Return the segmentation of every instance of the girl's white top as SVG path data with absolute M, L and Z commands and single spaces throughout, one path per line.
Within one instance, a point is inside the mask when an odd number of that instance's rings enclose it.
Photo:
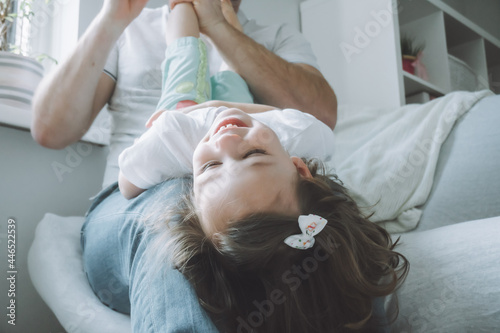
M 146 130 L 144 126 L 146 121 L 156 109 L 162 90 L 162 77 L 161 64 L 164 59 L 166 47 L 165 34 L 169 11 L 166 5 L 159 8 L 145 8 L 141 13 L 127 28 L 116 43 L 109 56 L 104 70 L 116 83 L 115 91 L 108 105 L 108 109 L 111 115 L 109 152 L 103 184 L 103 188 L 118 180 L 118 155 Z M 247 19 L 243 13 L 239 10 L 238 17 L 243 27 L 245 34 L 274 53 L 286 60 L 293 63 L 305 63 L 317 68 L 317 62 L 310 45 L 297 30 L 287 24 L 275 24 L 264 26 L 257 24 L 255 20 Z M 219 53 L 208 43 L 207 48 L 210 69 L 219 69 L 222 59 Z
M 147 189 L 169 178 L 186 176 L 193 173 L 192 162 L 194 150 L 210 128 L 218 113 L 226 107 L 212 107 L 199 109 L 187 114 L 177 111 L 166 111 L 154 122 L 152 127 L 140 137 L 136 143 L 122 152 L 119 157 L 119 167 L 126 178 L 137 187 Z M 270 127 L 277 135 L 281 143 L 291 156 L 295 156 L 307 158 L 317 158 L 325 162 L 331 161 L 333 154 L 333 131 L 327 126 L 313 116 L 294 109 L 285 109 L 264 112 L 250 115 L 255 119 Z

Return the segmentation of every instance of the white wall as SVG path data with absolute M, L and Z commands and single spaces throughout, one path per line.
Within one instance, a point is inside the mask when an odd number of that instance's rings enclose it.
M 42 333 L 60 333 L 64 331 L 53 314 L 38 295 L 31 282 L 27 267 L 27 254 L 34 237 L 35 227 L 46 212 L 67 216 L 75 215 L 82 216 L 91 204 L 88 199 L 100 189 L 104 168 L 107 148 L 85 144 L 85 155 L 79 160 L 67 156 L 73 152 L 83 151 L 83 143 L 74 144 L 64 150 L 50 150 L 36 144 L 27 130 L 14 129 L 0 125 L 0 266 L 2 270 L 2 279 L 0 279 L 0 306 L 1 310 L 0 332 L 11 333 L 37 332 Z M 7 220 L 12 217 L 16 222 L 16 296 L 16 325 L 12 326 L 7 323 L 6 309 L 10 298 L 7 297 L 8 284 L 6 279 L 7 263 Z M 58 175 L 54 167 L 60 165 L 70 166 L 71 172 Z M 54 275 L 59 274 L 55 270 Z
M 254 19 L 263 24 L 268 24 L 285 22 L 290 24 L 300 31 L 300 17 L 299 4 L 306 0 L 242 0 L 242 5 L 240 7 L 247 16 Z
M 242 0 L 241 10 L 250 18 L 256 19 L 259 23 L 266 24 L 270 24 L 278 22 L 286 22 L 292 25 L 298 29 L 300 29 L 300 23 L 299 4 L 306 0 Z M 83 33 L 93 18 L 98 12 L 102 5 L 102 0 L 85 0 L 80 2 L 79 31 L 79 36 Z M 165 4 L 166 0 L 150 0 L 147 6 L 152 8 L 161 6 Z

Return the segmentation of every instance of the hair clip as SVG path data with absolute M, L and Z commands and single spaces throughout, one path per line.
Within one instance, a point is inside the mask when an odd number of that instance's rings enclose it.
M 310 248 L 314 245 L 315 241 L 314 236 L 322 231 L 328 221 L 325 219 L 317 215 L 310 214 L 308 215 L 300 215 L 298 219 L 299 228 L 300 228 L 303 234 L 292 235 L 286 238 L 284 241 L 286 244 L 293 248 L 306 250 Z

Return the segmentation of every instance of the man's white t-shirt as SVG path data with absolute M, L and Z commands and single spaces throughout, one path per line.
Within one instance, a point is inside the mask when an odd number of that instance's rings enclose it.
M 145 123 L 156 109 L 161 93 L 162 74 L 161 65 L 166 51 L 165 33 L 169 10 L 167 6 L 157 8 L 145 8 L 141 13 L 127 28 L 121 36 L 112 50 L 104 69 L 105 73 L 115 80 L 116 87 L 108 106 L 111 116 L 111 134 L 108 157 L 103 186 L 106 186 L 118 180 L 118 156 L 124 149 L 132 144 L 134 140 L 145 132 Z M 264 46 L 269 50 L 290 62 L 308 64 L 317 68 L 317 62 L 310 45 L 300 33 L 288 25 L 278 24 L 267 26 L 258 25 L 254 20 L 248 20 L 240 10 L 238 17 L 243 27 L 245 34 Z M 216 50 L 207 42 L 209 64 L 211 69 L 219 69 L 222 59 Z
M 219 112 L 226 109 L 225 107 L 212 107 L 195 110 L 187 114 L 177 111 L 166 111 L 154 122 L 152 127 L 138 139 L 136 143 L 122 152 L 119 157 L 119 167 L 126 179 L 139 188 L 147 189 L 170 178 L 186 176 L 192 174 L 193 168 L 192 160 L 194 151 L 198 144 L 210 129 Z M 294 109 L 284 109 L 252 114 L 250 116 L 271 128 L 277 135 L 282 145 L 290 155 L 307 158 L 317 158 L 326 162 L 332 158 L 333 152 L 333 131 L 327 126 L 313 116 Z

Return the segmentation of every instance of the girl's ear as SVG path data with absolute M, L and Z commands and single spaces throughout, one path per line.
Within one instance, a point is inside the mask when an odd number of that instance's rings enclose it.
M 298 172 L 302 177 L 307 178 L 312 178 L 312 175 L 309 169 L 302 159 L 298 157 L 294 156 L 292 156 L 291 159 L 295 166 Z

